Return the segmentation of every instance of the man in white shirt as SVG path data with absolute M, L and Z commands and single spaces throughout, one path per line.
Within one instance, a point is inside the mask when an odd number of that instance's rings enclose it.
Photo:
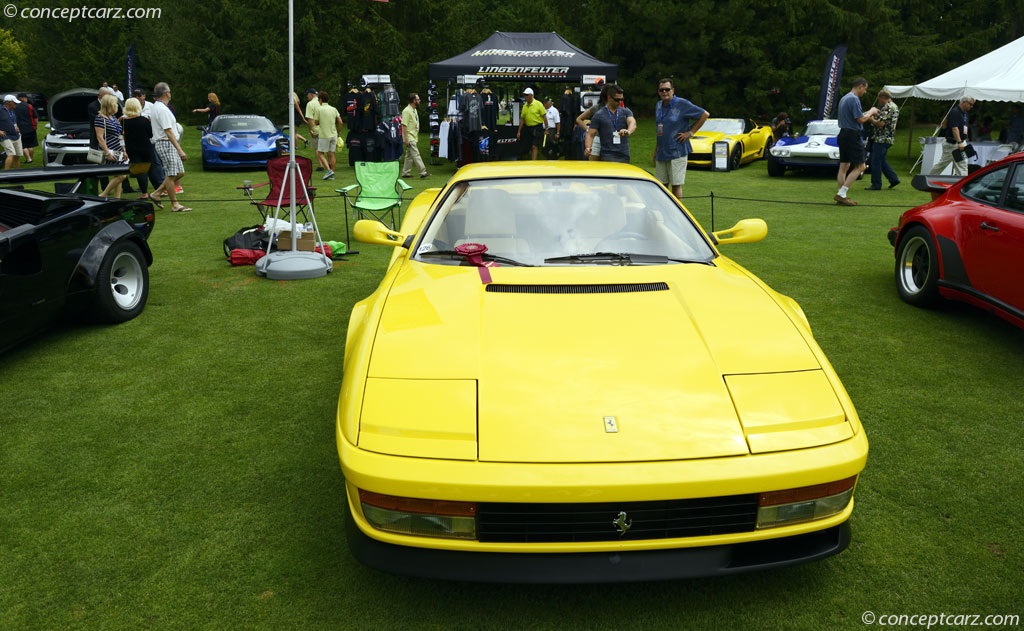
M 167 105 L 171 99 L 171 92 L 167 83 L 161 82 L 154 87 L 155 102 L 151 111 L 151 121 L 155 151 L 158 155 L 164 170 L 165 180 L 148 198 L 161 209 L 163 204 L 158 200 L 161 193 L 165 191 L 172 204 L 171 212 L 188 212 L 192 209 L 178 203 L 176 196 L 176 189 L 185 172 L 183 162 L 188 158 L 178 141 L 176 118 Z
M 552 97 L 548 96 L 544 98 L 544 105 L 546 112 L 546 127 L 545 131 L 547 136 L 545 149 L 545 153 L 551 157 L 557 157 L 556 147 L 560 136 L 560 114 L 558 109 L 554 106 Z

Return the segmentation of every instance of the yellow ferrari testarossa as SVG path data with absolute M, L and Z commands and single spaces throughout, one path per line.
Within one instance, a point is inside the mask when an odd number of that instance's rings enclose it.
M 773 142 L 773 134 L 770 126 L 738 118 L 709 118 L 690 141 L 691 149 L 688 159 L 688 165 L 712 167 L 715 163 L 714 146 L 716 142 L 726 142 L 727 157 L 726 166 L 728 170 L 734 170 L 745 164 L 768 156 Z
M 613 582 L 724 574 L 790 565 L 834 555 L 849 545 L 854 489 L 867 458 L 868 442 L 850 399 L 818 344 L 800 307 L 719 252 L 716 245 L 759 241 L 768 231 L 762 219 L 748 219 L 710 235 L 653 176 L 634 166 L 595 162 L 474 163 L 459 170 L 442 189 L 427 189 L 413 200 L 398 232 L 370 219 L 355 222 L 357 240 L 394 249 L 378 290 L 354 306 L 348 325 L 336 436 L 347 493 L 348 544 L 355 557 L 371 567 L 395 573 L 462 580 L 508 582 Z

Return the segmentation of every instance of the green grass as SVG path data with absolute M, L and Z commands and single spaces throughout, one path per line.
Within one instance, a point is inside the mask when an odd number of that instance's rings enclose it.
M 185 138 L 191 158 L 183 198 L 195 212 L 180 215 L 160 210 L 151 242 L 155 257 L 149 306 L 140 318 L 117 327 L 75 327 L 55 331 L 0 357 L 0 627 L 7 629 L 102 628 L 615 629 L 738 628 L 860 629 L 862 612 L 1023 614 L 1019 499 L 1024 461 L 1018 442 L 1024 411 L 1018 377 L 1024 372 L 1024 333 L 981 311 L 960 307 L 926 312 L 901 303 L 892 285 L 893 255 L 884 235 L 903 210 L 926 200 L 908 181 L 896 189 L 865 193 L 861 180 L 850 193 L 862 205 L 847 209 L 833 204 L 833 178 L 795 175 L 769 179 L 762 161 L 728 174 L 690 170 L 684 190 L 686 204 L 706 227 L 723 228 L 746 216 L 766 218 L 770 234 L 761 244 L 724 246 L 723 251 L 799 302 L 857 406 L 872 445 L 858 490 L 851 549 L 823 563 L 721 579 L 612 586 L 498 586 L 413 580 L 369 571 L 350 558 L 344 541 L 342 480 L 335 448 L 333 423 L 348 313 L 378 282 L 391 250 L 365 244 L 324 278 L 302 282 L 258 279 L 251 267 L 231 268 L 221 254 L 221 240 L 259 218 L 235 187 L 245 178 L 261 181 L 261 173 L 204 173 L 198 170 L 197 132 Z M 316 213 L 324 239 L 344 240 L 342 204 L 332 189 L 355 182 L 342 154 L 337 179 L 320 189 Z M 633 142 L 634 164 L 650 154 L 653 122 L 644 120 Z M 418 189 L 441 185 L 456 169 L 448 164 L 430 165 L 431 178 L 409 182 Z M 906 174 L 911 162 L 892 151 L 896 170 Z

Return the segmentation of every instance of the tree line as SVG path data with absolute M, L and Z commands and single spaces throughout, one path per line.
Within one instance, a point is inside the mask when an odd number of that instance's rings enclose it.
M 341 0 L 330 3 L 294 0 L 295 88 L 300 93 L 310 86 L 337 95 L 364 74 L 389 74 L 401 94 L 426 91 L 429 64 L 457 55 L 495 32 L 555 32 L 598 59 L 619 65 L 619 79 L 628 100 L 641 116 L 655 100 L 657 79 L 672 76 L 678 93 L 720 116 L 769 117 L 781 109 L 797 114 L 802 106 L 815 107 L 824 60 L 838 43 L 849 47 L 841 91 L 845 91 L 855 75 L 868 77 L 873 91 L 885 84 L 916 84 L 1024 35 L 1024 0 L 998 0 L 969 3 L 923 0 L 636 0 L 614 4 L 593 1 L 506 0 Z M 284 0 L 183 0 L 159 5 L 144 18 L 36 19 L 7 16 L 0 26 L 0 86 L 52 95 L 73 87 L 96 87 L 103 81 L 124 85 L 126 52 L 133 43 L 138 50 L 137 79 L 150 90 L 156 81 L 170 82 L 179 113 L 205 105 L 207 92 L 217 92 L 227 113 L 262 113 L 280 122 L 288 119 L 288 3 Z M 923 103 L 916 107 L 919 119 L 938 118 L 949 104 Z M 81 0 L 53 0 L 49 8 L 82 6 Z

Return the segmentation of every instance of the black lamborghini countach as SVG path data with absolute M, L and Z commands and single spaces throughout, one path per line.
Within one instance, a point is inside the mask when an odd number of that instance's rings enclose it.
M 80 192 L 89 188 L 89 182 L 127 172 L 127 166 L 84 165 L 72 167 L 11 170 L 0 172 L 0 352 L 65 319 L 82 319 L 104 323 L 120 323 L 136 317 L 142 312 L 147 302 L 152 254 L 147 241 L 154 225 L 154 207 L 147 201 L 106 199 Z M 26 189 L 47 181 L 65 183 L 50 186 L 62 193 Z

